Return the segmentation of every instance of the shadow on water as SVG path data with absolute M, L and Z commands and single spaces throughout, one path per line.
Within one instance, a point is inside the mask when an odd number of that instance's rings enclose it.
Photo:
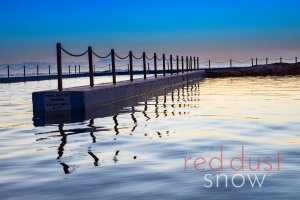
M 96 143 L 97 139 L 95 135 L 96 132 L 113 132 L 115 136 L 114 140 L 116 140 L 122 129 L 119 120 L 119 116 L 122 114 L 130 114 L 129 120 L 132 120 L 132 127 L 124 127 L 129 129 L 130 135 L 132 135 L 138 127 L 140 122 L 146 122 L 152 119 L 162 118 L 170 116 L 183 115 L 189 114 L 188 112 L 174 111 L 176 107 L 191 108 L 198 105 L 196 104 L 188 104 L 194 101 L 199 101 L 200 99 L 199 93 L 200 89 L 200 82 L 193 82 L 189 84 L 185 83 L 159 90 L 112 104 L 103 106 L 96 109 L 81 113 L 76 112 L 55 114 L 55 115 L 47 113 L 34 113 L 33 121 L 35 126 L 58 125 L 58 131 L 52 131 L 36 133 L 36 135 L 51 135 L 48 137 L 61 137 L 61 142 L 58 148 L 57 155 L 57 160 L 62 167 L 65 174 L 68 174 L 72 172 L 72 168 L 65 162 L 60 161 L 64 157 L 64 152 L 68 142 L 68 137 L 75 135 L 86 133 L 89 133 L 91 140 L 91 144 Z M 98 153 L 92 151 L 92 146 L 90 145 L 87 150 L 87 154 L 92 158 L 94 167 L 100 166 L 101 164 Z M 105 118 L 103 117 L 111 117 L 112 123 L 112 127 L 104 126 L 97 126 L 95 123 L 95 119 Z M 80 128 L 69 128 L 65 130 L 66 125 L 73 123 L 81 123 L 86 124 L 86 127 Z M 157 138 L 168 137 L 170 133 L 169 131 L 155 131 Z M 112 159 L 114 163 L 118 163 L 120 151 L 116 149 Z M 147 133 L 143 133 L 145 137 L 150 137 Z M 136 154 L 132 158 L 133 160 L 137 159 Z M 137 107 L 141 108 L 143 110 L 135 108 Z M 38 138 L 37 141 L 41 141 Z

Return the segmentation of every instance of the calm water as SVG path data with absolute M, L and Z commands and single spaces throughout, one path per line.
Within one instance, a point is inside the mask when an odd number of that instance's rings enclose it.
M 143 97 L 137 102 L 126 102 L 120 107 L 106 107 L 107 112 L 94 115 L 93 120 L 86 116 L 86 120 L 72 123 L 49 124 L 44 126 L 34 127 L 32 117 L 31 95 L 33 91 L 56 88 L 56 81 L 32 82 L 0 85 L 0 199 L 7 199 L 208 199 L 258 199 L 299 199 L 300 195 L 300 81 L 299 77 L 285 77 L 206 79 L 205 81 L 188 85 L 180 85 L 172 90 L 162 91 L 158 94 L 148 95 L 148 99 Z M 245 149 L 245 158 L 251 157 L 255 166 L 256 159 L 270 157 L 273 169 L 268 173 L 262 169 L 269 165 L 262 165 L 260 172 L 250 172 L 246 162 L 244 172 L 235 172 L 230 170 L 229 159 L 241 155 L 242 144 Z M 201 156 L 208 160 L 213 157 L 220 157 L 220 148 L 221 144 L 223 148 L 224 169 L 220 171 L 211 171 L 207 162 L 203 164 L 204 170 L 199 172 L 193 166 L 194 160 Z M 251 187 L 247 175 L 261 177 L 266 174 L 262 187 Z M 75 82 L 71 79 L 64 81 L 65 86 L 83 85 L 88 83 L 87 77 Z M 224 177 L 216 187 L 216 174 L 224 174 L 228 176 L 228 187 Z M 208 184 L 203 177 L 211 173 L 212 187 L 204 187 Z M 278 151 L 282 158 L 279 172 L 275 159 Z M 99 77 L 96 82 L 106 81 L 110 78 Z M 185 160 L 189 155 L 192 159 L 187 164 L 185 169 Z M 233 184 L 239 185 L 243 184 L 243 176 L 246 183 L 238 189 Z M 218 166 L 217 161 L 213 167 Z

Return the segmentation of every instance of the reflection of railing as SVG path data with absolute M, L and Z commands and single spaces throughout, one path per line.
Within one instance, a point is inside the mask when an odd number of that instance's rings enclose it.
M 126 133 L 132 135 L 136 132 L 142 131 L 138 127 L 143 125 L 143 123 L 152 120 L 157 120 L 158 117 L 162 118 L 170 116 L 185 115 L 189 115 L 190 113 L 184 110 L 187 108 L 195 108 L 196 105 L 191 102 L 200 102 L 200 97 L 198 94 L 200 90 L 200 82 L 196 82 L 190 85 L 183 84 L 174 90 L 165 91 L 159 95 L 145 99 L 134 105 L 125 105 L 124 108 L 120 108 L 112 113 L 109 118 L 113 123 L 108 127 L 96 124 L 94 118 L 83 124 L 85 126 L 81 128 L 77 127 L 73 129 L 66 129 L 65 123 L 58 123 L 57 135 L 51 135 L 48 137 L 60 137 L 60 143 L 57 149 L 57 158 L 59 165 L 61 165 L 64 172 L 66 174 L 72 173 L 74 166 L 68 165 L 67 160 L 70 158 L 64 159 L 64 153 L 68 148 L 68 137 L 73 137 L 78 134 L 89 134 L 91 140 L 84 154 L 90 156 L 92 162 L 95 167 L 103 164 L 103 158 L 100 159 L 99 151 L 95 151 L 92 144 L 99 142 L 102 140 L 97 141 L 97 133 L 112 132 L 114 140 L 118 139 L 118 135 Z M 166 137 L 169 137 L 171 132 L 167 130 L 155 130 L 151 133 L 144 133 L 145 137 L 162 139 Z M 116 163 L 123 158 L 121 156 L 122 149 L 116 147 L 113 151 L 110 158 Z M 123 117 L 118 116 L 128 114 L 128 118 L 126 120 L 126 126 L 122 121 Z M 43 134 L 54 133 L 52 130 L 51 132 L 37 133 L 37 135 Z M 139 158 L 133 154 L 131 158 L 134 160 Z M 128 123 L 128 119 L 132 120 L 131 126 Z M 38 141 L 44 141 L 42 140 L 37 140 Z M 77 156 L 73 158 L 78 158 Z

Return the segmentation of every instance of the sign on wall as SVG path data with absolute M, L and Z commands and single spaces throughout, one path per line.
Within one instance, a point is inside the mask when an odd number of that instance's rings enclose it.
M 60 111 L 71 110 L 70 93 L 71 92 L 48 92 L 44 93 L 44 101 L 45 111 Z

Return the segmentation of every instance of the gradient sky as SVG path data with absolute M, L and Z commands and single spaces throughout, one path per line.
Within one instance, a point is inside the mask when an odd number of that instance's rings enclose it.
M 151 53 L 156 52 L 161 53 L 197 56 L 203 59 L 212 58 L 218 59 L 229 58 L 244 58 L 274 56 L 295 57 L 300 55 L 300 16 L 299 12 L 300 0 L 182 0 L 153 0 L 149 1 L 137 0 L 115 0 L 109 1 L 91 0 L 4 0 L 0 2 L 0 63 L 11 63 L 29 61 L 46 61 L 55 62 L 55 43 L 60 42 L 67 49 L 75 53 L 83 51 L 90 45 L 100 54 L 106 54 L 112 47 L 122 56 L 130 50 L 137 54 L 143 51 Z

